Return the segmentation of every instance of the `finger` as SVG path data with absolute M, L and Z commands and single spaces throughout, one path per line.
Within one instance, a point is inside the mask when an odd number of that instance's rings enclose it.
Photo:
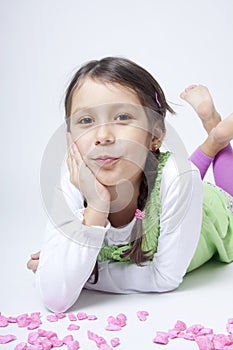
M 69 156 L 67 159 L 67 163 L 69 172 L 70 178 L 71 183 L 73 183 L 74 175 L 74 163 L 75 161 L 73 157 Z
M 66 160 L 69 170 L 70 172 L 71 170 L 71 163 L 72 157 L 69 151 L 67 154 L 67 159 Z
M 27 264 L 27 267 L 28 269 L 34 271 L 32 272 L 36 272 L 37 269 L 39 264 L 39 260 L 34 260 L 30 259 Z
M 35 260 L 39 259 L 40 255 L 40 251 L 37 252 L 32 254 L 31 255 L 31 259 Z
M 77 179 L 80 163 L 81 162 L 76 161 L 75 157 L 69 151 L 67 159 L 67 163 L 70 175 L 70 179 L 71 183 L 75 184 L 76 187 L 78 183 L 78 177 Z
M 66 135 L 67 143 L 67 147 L 69 151 L 70 149 L 70 148 L 73 142 L 72 136 L 70 132 L 67 132 Z
M 83 161 L 82 160 L 82 158 L 78 148 L 75 142 L 72 137 L 71 133 L 69 132 L 67 132 L 67 137 L 68 153 L 72 154 L 70 155 L 76 158 L 75 159 L 79 162 Z
M 78 179 L 79 172 L 80 166 L 80 162 L 78 165 L 76 160 L 73 156 L 72 158 L 72 173 L 73 179 L 74 179 L 79 182 Z
M 78 186 L 79 180 L 78 180 L 80 168 L 83 164 L 86 166 L 79 151 L 78 147 L 72 137 L 71 133 L 67 132 L 67 142 L 70 147 L 68 151 L 67 158 L 67 163 L 70 174 L 70 179 L 71 183 L 74 183 L 75 181 L 76 185 L 74 186 Z
M 67 151 L 68 155 L 70 153 L 71 156 L 75 156 L 74 155 L 76 149 L 74 147 L 74 141 L 71 133 L 69 132 L 67 132 L 67 145 L 68 149 Z
M 75 142 L 76 141 L 74 141 L 71 146 L 72 153 L 71 151 L 71 153 L 74 158 L 75 158 L 78 163 L 81 163 L 83 160 L 77 145 Z
M 67 147 L 67 155 L 66 162 L 68 166 L 69 170 L 70 172 L 71 170 L 71 153 L 70 153 L 72 141 L 71 134 L 72 133 L 68 132 L 66 133 Z

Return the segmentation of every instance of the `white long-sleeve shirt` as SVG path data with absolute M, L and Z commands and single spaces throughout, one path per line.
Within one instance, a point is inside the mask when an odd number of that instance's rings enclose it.
M 178 169 L 177 163 L 171 155 L 163 169 L 160 191 L 160 196 L 162 207 L 160 218 L 160 233 L 158 241 L 158 247 L 153 259 L 142 266 L 130 263 L 120 262 L 112 262 L 106 261 L 99 264 L 99 276 L 97 284 L 93 284 L 88 281 L 95 265 L 98 254 L 105 238 L 107 245 L 120 245 L 129 243 L 131 229 L 134 224 L 135 218 L 126 226 L 119 228 L 112 227 L 109 221 L 105 227 L 87 226 L 82 224 L 84 207 L 82 194 L 70 183 L 68 170 L 63 176 L 61 184 L 61 191 L 65 195 L 66 201 L 74 216 L 61 218 L 56 226 L 49 222 L 46 229 L 46 236 L 41 251 L 39 264 L 36 275 L 38 285 L 43 302 L 51 310 L 55 312 L 61 312 L 66 310 L 74 304 L 83 288 L 118 293 L 155 292 L 165 292 L 177 288 L 182 281 L 196 249 L 201 231 L 202 217 L 203 184 L 200 177 L 198 169 L 190 163 L 182 169 Z

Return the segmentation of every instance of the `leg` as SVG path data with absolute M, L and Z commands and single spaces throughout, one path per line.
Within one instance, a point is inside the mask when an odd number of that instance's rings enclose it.
M 233 198 L 233 150 L 230 144 L 229 144 L 219 152 L 215 157 L 213 163 L 213 171 L 216 185 L 220 187 L 225 191 L 228 192 Z
M 213 160 L 213 172 L 215 180 L 216 185 L 233 196 L 233 151 L 230 142 L 233 138 L 233 113 L 231 115 L 219 123 L 216 127 L 212 129 L 208 136 L 206 140 L 200 147 L 200 151 L 207 157 L 211 157 Z
M 212 129 L 217 126 L 221 119 L 221 115 L 217 112 L 215 107 L 211 96 L 208 89 L 202 85 L 191 85 L 183 91 L 180 95 L 180 97 L 190 104 L 196 112 L 201 120 L 204 127 L 208 134 L 209 134 Z
M 208 134 L 208 136 L 204 143 L 191 155 L 190 160 L 199 168 L 202 178 L 204 178 L 206 172 L 213 160 L 213 171 L 216 184 L 217 185 L 232 195 L 233 195 L 233 181 L 231 180 L 233 176 L 233 151 L 230 142 L 233 138 L 233 113 L 229 117 L 222 121 L 220 116 L 215 108 L 210 94 L 207 88 L 201 85 L 197 86 L 193 85 L 185 90 L 180 96 L 189 103 L 198 114 Z
M 206 173 L 210 165 L 214 159 L 213 157 L 210 157 L 204 153 L 202 151 L 200 147 L 198 147 L 189 158 L 194 165 L 196 165 L 200 172 L 202 180 L 203 179 L 204 179 Z
M 216 110 L 211 96 L 208 90 L 205 86 L 199 85 L 192 85 L 187 88 L 181 93 L 180 97 L 190 104 L 194 109 L 200 118 L 204 127 L 208 134 L 210 133 L 212 129 L 216 127 L 221 120 L 221 116 L 219 114 Z M 216 153 L 212 154 L 209 154 L 209 150 L 210 146 L 206 139 L 206 142 L 195 150 L 194 153 L 190 156 L 190 160 L 199 168 L 202 179 L 203 179 L 209 167 L 213 160 Z

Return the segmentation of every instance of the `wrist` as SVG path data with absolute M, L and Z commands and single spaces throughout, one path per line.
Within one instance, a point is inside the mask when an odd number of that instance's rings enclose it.
M 84 212 L 84 217 L 83 224 L 87 225 L 88 226 L 101 226 L 105 227 L 107 222 L 107 220 L 109 213 L 109 209 L 106 208 L 97 210 L 96 207 L 91 207 L 93 206 L 88 205 Z

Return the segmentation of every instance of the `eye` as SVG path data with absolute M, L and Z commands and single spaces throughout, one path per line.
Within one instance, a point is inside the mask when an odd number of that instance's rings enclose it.
M 87 125 L 88 124 L 92 124 L 94 121 L 94 119 L 90 117 L 85 117 L 81 118 L 78 122 L 78 124 Z
M 126 113 L 121 113 L 123 114 L 119 114 L 115 119 L 115 120 L 120 121 L 126 121 L 132 119 L 132 116 Z

